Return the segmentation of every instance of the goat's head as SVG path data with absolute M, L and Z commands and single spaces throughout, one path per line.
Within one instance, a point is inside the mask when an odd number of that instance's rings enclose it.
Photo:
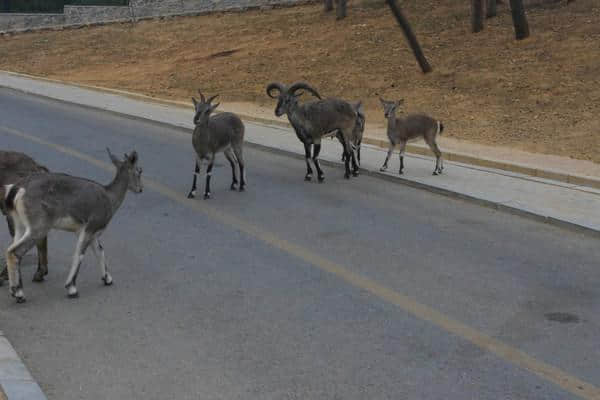
M 283 84 L 276 82 L 272 82 L 267 87 L 267 93 L 270 98 L 279 99 L 275 111 L 275 115 L 279 117 L 291 111 L 298 103 L 297 98 L 301 96 L 304 92 L 297 93 L 298 91 L 303 90 L 309 92 L 321 100 L 321 97 L 316 90 L 306 83 L 302 82 L 297 82 L 288 87 Z M 273 93 L 276 91 L 278 92 L 277 94 Z
M 404 104 L 404 99 L 401 99 L 397 101 L 387 101 L 380 97 L 380 101 L 383 107 L 384 111 L 385 118 L 388 118 L 394 115 L 395 115 L 397 108 Z
M 212 101 L 219 95 L 215 95 L 206 100 L 206 99 L 199 89 L 198 91 L 200 98 L 199 102 L 196 98 L 192 97 L 192 99 L 195 109 L 195 113 L 194 117 L 193 122 L 197 125 L 201 123 L 207 122 L 209 118 L 211 113 L 221 104 L 219 103 L 212 105 Z
M 138 160 L 138 153 L 134 150 L 129 154 L 125 154 L 123 160 L 119 160 L 117 157 L 113 155 L 107 147 L 107 151 L 112 162 L 119 172 L 123 169 L 128 173 L 128 189 L 135 193 L 141 193 L 143 190 L 143 185 L 141 180 L 142 170 L 137 164 Z

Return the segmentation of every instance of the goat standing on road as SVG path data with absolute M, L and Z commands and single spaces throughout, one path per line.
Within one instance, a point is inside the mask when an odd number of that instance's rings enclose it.
M 359 170 L 352 147 L 353 132 L 357 121 L 357 112 L 351 104 L 343 100 L 335 98 L 322 99 L 318 92 L 306 83 L 300 82 L 295 83 L 288 87 L 280 83 L 274 82 L 267 85 L 267 94 L 278 101 L 274 114 L 279 117 L 286 114 L 299 140 L 305 145 L 305 158 L 307 170 L 305 181 L 311 181 L 313 172 L 309 160 L 312 159 L 318 174 L 318 181 L 322 182 L 325 178 L 318 159 L 321 147 L 321 139 L 329 135 L 336 135 L 342 144 L 345 155 L 345 178 L 349 179 L 351 174 L 357 176 Z M 304 90 L 316 96 L 319 100 L 307 102 L 300 105 L 297 100 L 303 93 L 296 94 L 299 90 Z M 353 170 L 350 170 L 350 161 L 352 160 Z M 274 91 L 279 93 L 275 96 Z
M 19 264 L 21 259 L 32 246 L 47 236 L 50 229 L 55 229 L 76 232 L 78 237 L 70 271 L 65 285 L 69 298 L 77 297 L 76 279 L 84 255 L 90 244 L 100 264 L 101 278 L 105 285 L 111 285 L 113 280 L 107 269 L 103 248 L 99 238 L 124 200 L 127 190 L 137 193 L 142 193 L 141 170 L 137 165 L 138 157 L 135 151 L 125 157 L 123 161 L 118 159 L 107 149 L 111 160 L 117 169 L 116 175 L 109 185 L 103 186 L 93 181 L 68 175 L 51 173 L 35 175 L 15 185 L 8 185 L 4 201 L 6 210 L 15 223 L 15 236 L 6 253 L 9 279 L 9 292 L 20 303 L 25 301 Z
M 422 137 L 436 156 L 436 163 L 433 175 L 441 174 L 443 170 L 443 165 L 442 154 L 436 142 L 436 137 L 443 132 L 444 126 L 440 121 L 423 114 L 410 114 L 402 118 L 396 118 L 396 112 L 397 108 L 404 103 L 403 99 L 396 101 L 387 101 L 380 98 L 384 111 L 385 117 L 388 121 L 387 134 L 390 142 L 388 152 L 380 171 L 386 171 L 388 167 L 388 162 L 396 145 L 400 144 L 400 153 L 399 151 L 400 165 L 399 174 L 403 174 L 405 148 L 408 141 Z
M 192 187 L 187 198 L 194 198 L 196 194 L 197 177 L 200 172 L 200 168 L 204 160 L 208 160 L 204 199 L 210 198 L 210 183 L 213 165 L 217 153 L 223 152 L 230 164 L 232 171 L 232 179 L 231 190 L 236 190 L 238 182 L 236 175 L 236 162 L 239 166 L 240 176 L 239 191 L 245 191 L 246 181 L 243 153 L 243 145 L 245 128 L 243 123 L 239 117 L 232 113 L 225 112 L 211 117 L 211 113 L 218 107 L 220 103 L 214 105 L 210 104 L 218 95 L 213 96 L 206 100 L 203 94 L 199 90 L 200 101 L 192 98 L 195 109 L 194 123 L 195 127 L 192 138 L 193 146 L 197 155 Z
M 22 153 L 6 151 L 0 151 L 0 200 L 5 198 L 4 193 L 5 185 L 14 184 L 32 175 L 45 173 L 49 172 L 47 168 L 37 163 L 30 157 Z M 34 283 L 43 281 L 48 272 L 47 243 L 47 237 L 43 237 L 40 241 L 36 243 L 38 258 L 38 268 L 33 278 Z M 3 206 L 3 201 L 0 201 L 0 210 L 6 217 L 8 227 L 11 237 L 15 237 L 15 232 L 13 219 L 7 213 Z M 8 280 L 8 271 L 6 267 L 0 273 L 0 279 L 4 280 Z

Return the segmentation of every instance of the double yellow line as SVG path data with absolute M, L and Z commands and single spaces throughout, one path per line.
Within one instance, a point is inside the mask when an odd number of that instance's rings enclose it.
M 600 388 L 571 375 L 558 368 L 536 359 L 521 351 L 447 316 L 436 310 L 356 273 L 305 248 L 294 244 L 239 218 L 222 212 L 206 203 L 192 200 L 162 184 L 148 179 L 144 179 L 145 186 L 180 204 L 200 212 L 222 223 L 230 226 L 310 264 L 319 269 L 327 272 L 355 287 L 366 291 L 385 301 L 395 305 L 419 319 L 426 321 L 489 352 L 506 361 L 528 371 L 568 392 L 587 400 L 600 400 Z M 113 171 L 114 167 L 71 148 L 63 146 L 11 128 L 0 126 L 1 131 L 53 149 L 106 170 Z

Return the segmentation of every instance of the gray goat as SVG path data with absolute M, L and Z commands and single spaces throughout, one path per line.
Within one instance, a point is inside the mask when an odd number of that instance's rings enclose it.
M 246 181 L 243 153 L 243 145 L 245 129 L 244 124 L 238 116 L 232 113 L 225 112 L 211 117 L 211 113 L 218 107 L 220 103 L 212 105 L 211 103 L 218 95 L 212 96 L 207 101 L 199 89 L 200 101 L 192 98 L 195 109 L 194 123 L 195 127 L 193 134 L 192 141 L 197 157 L 192 187 L 187 198 L 194 198 L 196 194 L 197 178 L 203 160 L 208 160 L 204 199 L 210 198 L 210 183 L 213 165 L 217 153 L 223 152 L 232 167 L 232 177 L 231 190 L 235 190 L 238 183 L 236 176 L 236 162 L 239 166 L 240 178 L 239 191 L 245 191 Z
M 34 174 L 45 173 L 49 172 L 47 168 L 37 163 L 30 157 L 20 152 L 4 151 L 0 151 L 0 211 L 5 215 L 10 235 L 15 236 L 13 219 L 6 213 L 3 204 L 5 185 L 14 184 Z M 43 281 L 48 272 L 47 243 L 47 237 L 43 237 L 40 241 L 36 243 L 38 258 L 38 268 L 32 280 L 38 282 Z M 5 266 L 0 273 L 0 278 L 4 280 L 8 280 L 8 272 Z
M 385 118 L 388 120 L 387 133 L 390 144 L 388 152 L 383 165 L 379 170 L 386 171 L 388 167 L 388 162 L 396 145 L 400 144 L 400 165 L 399 174 L 403 174 L 405 148 L 408 141 L 423 137 L 426 142 L 436 157 L 436 163 L 433 175 L 442 174 L 443 166 L 442 154 L 436 142 L 437 135 L 441 134 L 444 129 L 444 125 L 440 121 L 423 114 L 410 114 L 402 118 L 396 118 L 396 112 L 397 108 L 404 103 L 403 99 L 396 101 L 387 101 L 380 98 L 384 111 Z
M 9 279 L 9 292 L 20 303 L 25 301 L 19 264 L 21 259 L 31 247 L 47 236 L 50 230 L 58 229 L 77 233 L 78 239 L 71 266 L 65 285 L 69 297 L 78 297 L 76 281 L 80 266 L 87 248 L 91 245 L 100 265 L 102 279 L 105 285 L 111 285 L 113 280 L 107 269 L 103 248 L 99 238 L 124 200 L 127 190 L 137 193 L 142 192 L 141 174 L 142 170 L 137 165 L 138 157 L 135 151 L 128 155 L 121 161 L 113 156 L 107 148 L 111 160 L 117 169 L 115 177 L 110 184 L 103 186 L 93 181 L 62 174 L 52 173 L 33 175 L 15 185 L 8 185 L 5 197 L 5 206 L 8 213 L 15 223 L 15 236 L 6 253 Z
M 310 181 L 312 177 L 312 169 L 309 161 L 311 157 L 317 170 L 319 183 L 325 179 L 318 158 L 321 147 L 321 139 L 329 135 L 336 135 L 342 144 L 345 155 L 345 178 L 349 179 L 351 174 L 357 176 L 359 170 L 354 153 L 352 150 L 353 134 L 357 119 L 357 112 L 351 104 L 343 100 L 335 98 L 322 99 L 318 92 L 306 83 L 302 82 L 297 82 L 287 87 L 283 83 L 273 82 L 267 86 L 267 94 L 278 101 L 274 114 L 279 117 L 286 114 L 299 140 L 305 145 L 305 158 L 307 170 L 305 180 Z M 298 99 L 303 93 L 296 93 L 302 89 L 316 96 L 319 100 L 299 104 Z M 353 171 L 350 171 L 350 161 L 352 161 Z M 275 90 L 278 94 L 274 95 Z

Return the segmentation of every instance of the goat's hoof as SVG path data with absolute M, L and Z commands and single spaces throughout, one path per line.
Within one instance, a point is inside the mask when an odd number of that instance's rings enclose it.
M 33 277 L 32 280 L 32 282 L 37 282 L 39 283 L 44 281 L 44 274 L 42 274 L 38 272 L 36 272 Z
M 69 284 L 71 285 L 66 286 L 68 299 L 69 298 L 75 298 L 79 297 L 79 295 L 76 286 L 73 284 Z
M 189 199 L 191 199 L 195 198 L 195 192 L 193 191 L 191 192 L 187 195 L 188 200 Z
M 207 193 L 205 193 L 203 197 L 204 199 L 205 200 L 210 199 L 211 195 L 208 191 Z
M 345 179 L 350 179 L 350 174 L 348 173 L 347 172 L 344 176 Z
M 318 181 L 319 183 L 323 183 L 325 179 L 325 177 L 321 175 L 322 176 L 318 176 Z
M 79 293 L 77 292 L 73 292 L 75 293 L 68 293 L 68 298 L 73 299 L 75 299 L 79 297 Z
M 240 192 L 245 192 L 246 188 L 245 190 L 245 186 L 240 186 L 239 191 Z
M 4 280 L 8 280 L 8 271 L 6 265 L 0 273 L 0 279 Z
M 113 280 L 111 276 L 107 274 L 106 276 L 102 277 L 102 280 L 105 286 L 111 286 L 113 284 Z
M 436 170 L 434 171 L 433 171 L 432 175 L 435 176 L 439 175 L 438 174 L 438 171 Z
M 354 177 L 358 177 L 359 175 L 359 171 L 353 171 L 352 174 Z
M 26 300 L 22 289 L 20 288 L 14 287 L 10 289 L 10 294 L 11 292 L 12 297 L 14 297 L 17 303 L 24 303 Z
M 230 187 L 230 190 L 234 191 L 237 190 L 237 183 L 232 183 Z
M 401 175 L 403 175 L 403 170 L 399 170 L 398 174 Z
M 378 170 L 381 172 L 383 172 L 387 171 L 387 167 L 382 167 Z
M 312 175 L 306 175 L 304 179 L 306 181 L 311 181 L 312 179 Z

